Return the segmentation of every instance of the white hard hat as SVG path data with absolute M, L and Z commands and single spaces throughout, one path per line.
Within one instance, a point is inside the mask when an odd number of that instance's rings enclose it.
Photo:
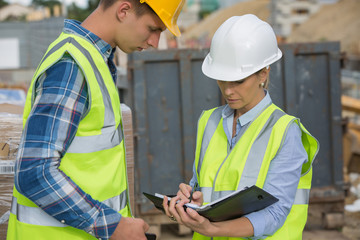
M 271 26 L 254 15 L 250 14 L 240 16 L 234 16 L 225 21 L 218 29 L 215 33 L 211 43 L 210 52 L 203 61 L 202 70 L 205 75 L 216 80 L 229 81 L 237 81 L 245 78 L 279 60 L 282 56 L 282 51 L 278 48 L 275 34 Z

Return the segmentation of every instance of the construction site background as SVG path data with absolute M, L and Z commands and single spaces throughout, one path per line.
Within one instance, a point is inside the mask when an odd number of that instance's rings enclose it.
M 317 11 L 313 13 L 301 24 L 294 24 L 292 31 L 288 36 L 278 35 L 279 44 L 293 43 L 322 42 L 336 41 L 340 43 L 341 54 L 339 60 L 341 67 L 341 86 L 342 128 L 342 141 L 344 192 L 344 198 L 343 203 L 327 209 L 317 207 L 322 203 L 310 204 L 309 221 L 304 234 L 304 239 L 328 239 L 351 240 L 360 239 L 360 93 L 360 0 L 339 0 L 334 3 L 321 6 Z M 0 91 L 0 239 L 5 239 L 12 193 L 14 163 L 21 135 L 23 103 L 7 101 Z M 212 37 L 218 27 L 230 16 L 251 13 L 266 21 L 272 20 L 271 11 L 275 1 L 267 0 L 252 0 L 237 3 L 229 7 L 217 10 L 195 24 L 184 24 L 182 37 L 175 39 L 166 31 L 161 38 L 160 50 L 182 48 L 207 49 L 210 45 Z M 51 40 L 55 38 L 57 33 L 61 31 L 62 18 L 59 14 L 56 18 L 36 21 L 32 23 L 17 23 L 27 28 L 32 25 L 41 29 L 31 36 L 31 32 L 27 32 L 31 41 L 38 38 L 43 47 L 29 45 L 26 39 L 21 36 L 20 43 L 18 68 L 0 68 L 0 89 L 13 89 L 20 90 L 26 93 L 36 66 Z M 158 234 L 161 240 L 190 239 L 191 233 L 189 229 L 174 224 L 160 213 L 144 217 L 153 226 L 152 231 Z M 131 194 L 133 209 L 136 209 L 134 174 L 136 174 L 135 156 L 133 144 L 134 135 L 132 110 L 123 104 L 126 129 L 125 135 L 128 152 L 127 156 Z M 116 60 L 119 70 L 119 80 L 118 85 L 120 93 L 128 90 L 127 74 L 128 62 L 127 56 L 117 49 Z M 1 49 L 2 39 L 14 38 L 15 22 L 0 23 L 0 62 L 7 57 Z M 183 15 L 189 16 L 190 6 Z M 49 27 L 49 23 L 54 22 L 55 28 Z M 121 102 L 127 103 L 125 97 Z M 30 53 L 35 49 L 37 53 Z

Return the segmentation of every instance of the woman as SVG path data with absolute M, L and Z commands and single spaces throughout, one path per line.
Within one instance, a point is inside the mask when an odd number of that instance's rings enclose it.
M 197 145 L 194 166 L 194 174 L 189 185 L 182 183 L 176 197 L 172 198 L 168 206 L 166 196 L 163 203 L 166 214 L 172 219 L 191 228 L 195 232 L 193 239 L 241 239 L 250 237 L 252 239 L 302 239 L 302 232 L 306 223 L 309 194 L 311 186 L 312 170 L 311 165 L 318 151 L 318 142 L 303 126 L 298 118 L 288 115 L 273 104 L 267 88 L 270 65 L 280 59 L 282 54 L 277 44 L 275 35 L 270 25 L 251 14 L 240 16 L 234 16 L 223 23 L 216 32 L 212 40 L 210 52 L 205 59 L 202 66 L 203 73 L 210 78 L 215 79 L 227 104 L 223 106 L 203 112 L 198 122 Z M 279 199 L 279 201 L 262 210 L 231 220 L 220 222 L 211 222 L 190 208 L 183 210 L 183 205 L 188 202 L 194 185 L 199 186 L 192 195 L 191 202 L 200 205 L 209 203 L 233 191 L 254 185 L 264 189 Z

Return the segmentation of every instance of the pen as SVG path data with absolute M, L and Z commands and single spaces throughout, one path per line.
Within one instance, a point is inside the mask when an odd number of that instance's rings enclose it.
M 192 199 L 193 194 L 196 190 L 198 186 L 198 184 L 196 181 L 195 183 L 190 194 L 190 195 L 189 199 L 191 203 Z

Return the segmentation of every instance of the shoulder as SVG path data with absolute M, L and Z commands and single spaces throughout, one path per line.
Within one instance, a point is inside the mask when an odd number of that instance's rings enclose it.
M 83 73 L 81 69 L 73 58 L 68 54 L 64 54 L 62 58 L 46 70 L 39 78 L 36 84 L 36 89 L 41 88 L 43 89 L 47 88 L 47 89 L 51 88 L 70 89 L 77 92 L 84 87 L 82 87 L 85 82 L 85 78 Z

